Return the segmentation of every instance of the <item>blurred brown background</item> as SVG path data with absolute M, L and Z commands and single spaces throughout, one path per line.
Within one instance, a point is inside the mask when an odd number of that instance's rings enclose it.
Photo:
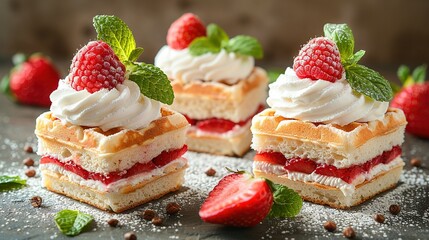
M 365 49 L 367 53 L 361 62 L 383 72 L 387 72 L 394 77 L 393 73 L 400 64 L 407 64 L 413 66 L 429 62 L 429 1 L 425 0 L 332 0 L 328 1 L 308 0 L 176 0 L 125 0 L 121 1 L 109 0 L 61 0 L 0 0 L 0 62 L 3 67 L 10 65 L 10 57 L 18 51 L 26 53 L 42 52 L 50 56 L 64 73 L 66 72 L 74 53 L 91 39 L 95 39 L 95 32 L 92 26 L 92 16 L 99 14 L 117 15 L 127 23 L 133 31 L 138 45 L 144 47 L 145 51 L 140 60 L 151 63 L 159 48 L 166 43 L 165 37 L 170 24 L 185 12 L 195 12 L 206 24 L 214 22 L 223 27 L 230 36 L 245 34 L 257 37 L 261 42 L 265 50 L 265 58 L 257 63 L 266 67 L 284 68 L 290 66 L 301 45 L 305 43 L 312 37 L 322 35 L 324 22 L 348 23 L 355 34 L 356 50 Z

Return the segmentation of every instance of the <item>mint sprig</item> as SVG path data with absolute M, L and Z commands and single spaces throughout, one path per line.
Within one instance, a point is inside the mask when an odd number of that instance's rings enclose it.
M 166 104 L 172 104 L 174 97 L 173 89 L 169 80 L 165 74 L 158 68 L 151 64 L 142 63 L 136 62 L 139 57 L 143 52 L 143 48 L 136 47 L 136 43 L 132 32 L 126 24 L 122 20 L 115 16 L 98 15 L 94 17 L 93 21 L 97 34 L 97 38 L 107 43 L 113 50 L 121 62 L 125 65 L 129 76 L 129 80 L 136 82 L 139 86 L 141 93 L 147 97 Z
M 224 30 L 215 24 L 209 24 L 207 27 L 207 37 L 200 37 L 193 40 L 189 47 L 189 51 L 191 55 L 195 56 L 199 56 L 208 53 L 217 53 L 224 49 L 228 52 L 231 52 L 247 56 L 251 56 L 258 59 L 263 57 L 263 52 L 262 47 L 258 40 L 252 37 L 243 35 L 239 35 L 235 37 L 230 39 Z
M 3 175 L 5 176 L 0 176 L 0 192 L 7 191 L 8 191 L 21 188 L 26 185 L 26 180 L 24 179 L 22 179 L 18 176 L 9 176 Z
M 93 217 L 91 215 L 83 213 L 79 211 L 66 209 L 56 213 L 54 220 L 59 230 L 64 234 L 68 236 L 75 236 L 79 234 L 93 221 Z
M 342 63 L 346 73 L 346 77 L 352 89 L 357 92 L 363 94 L 377 101 L 389 102 L 393 97 L 393 91 L 389 81 L 385 79 L 382 75 L 377 72 L 362 65 L 357 64 L 360 59 L 364 56 L 365 52 L 366 51 L 360 50 L 354 54 L 354 36 L 347 24 L 328 24 L 330 23 L 324 25 L 324 31 L 325 37 L 329 38 L 335 42 L 339 50 Z
M 174 93 L 169 80 L 165 73 L 157 67 L 151 64 L 140 63 L 134 64 L 133 71 L 129 74 L 129 79 L 135 82 L 139 87 L 143 95 L 155 100 L 168 104 L 172 104 L 174 99 Z
M 277 217 L 281 218 L 292 217 L 296 216 L 300 211 L 302 207 L 303 203 L 302 198 L 294 190 L 290 189 L 283 185 L 277 184 L 267 179 L 265 179 L 271 189 L 273 193 L 273 204 L 271 209 L 268 215 L 269 218 Z

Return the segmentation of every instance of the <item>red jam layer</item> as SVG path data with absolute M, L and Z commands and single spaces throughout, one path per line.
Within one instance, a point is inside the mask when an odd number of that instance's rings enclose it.
M 254 161 L 266 162 L 272 164 L 283 165 L 285 169 L 292 171 L 305 173 L 310 174 L 314 172 L 318 174 L 328 176 L 340 178 L 346 182 L 351 183 L 358 175 L 369 172 L 372 168 L 382 163 L 387 164 L 402 154 L 402 150 L 400 146 L 394 146 L 391 150 L 385 151 L 380 155 L 360 165 L 354 165 L 350 167 L 340 169 L 334 166 L 325 164 L 319 164 L 309 159 L 295 158 L 287 159 L 282 153 L 278 152 L 267 152 L 259 153 L 254 157 Z
M 46 164 L 50 163 L 58 165 L 62 167 L 66 170 L 74 173 L 87 180 L 93 180 L 100 181 L 106 185 L 116 181 L 130 177 L 138 174 L 151 171 L 156 168 L 161 167 L 182 156 L 187 150 L 187 145 L 184 145 L 181 149 L 169 150 L 164 151 L 159 155 L 153 159 L 149 162 L 145 163 L 137 163 L 129 169 L 123 171 L 111 172 L 106 175 L 100 173 L 90 172 L 84 169 L 71 160 L 64 163 L 59 161 L 58 159 L 47 156 L 43 156 L 40 160 L 40 164 Z
M 247 124 L 253 117 L 254 116 L 266 108 L 262 104 L 258 107 L 257 111 L 246 119 L 242 121 L 238 122 L 234 122 L 226 119 L 214 118 L 207 119 L 201 120 L 192 119 L 185 115 L 184 115 L 188 121 L 191 125 L 196 127 L 200 130 L 208 132 L 219 133 L 224 133 L 230 131 L 236 126 L 243 126 Z

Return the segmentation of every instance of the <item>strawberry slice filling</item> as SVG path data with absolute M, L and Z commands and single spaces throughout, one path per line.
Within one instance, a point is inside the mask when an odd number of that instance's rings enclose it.
M 55 164 L 62 167 L 66 170 L 74 173 L 86 180 L 94 180 L 99 181 L 107 185 L 116 181 L 130 177 L 144 172 L 148 172 L 152 170 L 166 165 L 176 159 L 181 157 L 187 150 L 187 145 L 184 145 L 181 149 L 168 150 L 164 151 L 159 155 L 150 161 L 146 163 L 137 163 L 129 169 L 122 171 L 111 172 L 106 175 L 100 173 L 90 172 L 81 167 L 71 160 L 66 162 L 61 162 L 57 159 L 49 156 L 43 156 L 40 160 L 40 164 L 46 164 L 50 163 Z
M 184 115 L 190 124 L 200 130 L 208 132 L 217 133 L 225 133 L 234 129 L 236 126 L 241 127 L 247 124 L 253 117 L 254 116 L 266 108 L 261 104 L 258 108 L 255 113 L 254 113 L 246 119 L 242 121 L 238 122 L 234 122 L 226 119 L 215 118 L 211 118 L 202 120 L 199 120 L 193 119 L 185 115 Z
M 347 168 L 338 168 L 332 165 L 323 164 L 319 164 L 309 159 L 301 158 L 293 158 L 287 159 L 282 153 L 278 152 L 265 152 L 259 153 L 255 155 L 254 161 L 264 162 L 277 165 L 282 165 L 287 170 L 296 172 L 300 172 L 310 174 L 314 172 L 320 175 L 328 176 L 333 177 L 340 178 L 346 182 L 351 183 L 358 175 L 369 172 L 371 169 L 380 164 L 387 164 L 402 154 L 402 150 L 400 146 L 394 146 L 391 150 L 385 151 L 381 154 L 368 161 L 363 164 L 358 165 L 354 165 Z

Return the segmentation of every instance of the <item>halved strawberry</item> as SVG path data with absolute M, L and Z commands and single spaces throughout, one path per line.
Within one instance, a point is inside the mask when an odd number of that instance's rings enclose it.
M 282 153 L 278 152 L 265 152 L 261 153 L 257 153 L 254 158 L 254 161 L 265 162 L 272 164 L 281 165 L 283 166 L 286 162 L 286 159 Z
M 229 131 L 233 129 L 236 124 L 234 122 L 227 120 L 222 119 L 218 119 L 214 118 L 216 119 L 211 119 L 199 121 L 196 125 L 198 129 L 209 132 L 220 133 L 224 133 Z
M 350 183 L 354 180 L 356 176 L 364 172 L 364 168 L 362 166 L 358 165 L 353 166 L 348 168 L 339 169 L 336 167 L 332 165 L 321 165 L 316 168 L 315 173 L 322 175 L 340 178 L 345 181 L 345 182 Z
M 291 171 L 300 172 L 308 174 L 310 174 L 315 170 L 317 166 L 316 162 L 313 161 L 309 159 L 293 158 L 286 161 L 284 168 Z
M 273 195 L 269 186 L 263 178 L 254 178 L 249 174 L 242 174 L 234 173 L 223 178 L 214 189 L 210 192 L 208 197 L 202 206 L 199 212 L 200 217 L 206 222 L 241 227 L 248 227 L 256 225 L 264 219 L 268 214 L 273 204 Z
M 187 152 L 187 145 L 184 145 L 183 147 L 179 149 L 163 151 L 163 152 L 152 160 L 152 161 L 157 167 L 162 166 L 163 166 L 176 159 L 180 157 Z

